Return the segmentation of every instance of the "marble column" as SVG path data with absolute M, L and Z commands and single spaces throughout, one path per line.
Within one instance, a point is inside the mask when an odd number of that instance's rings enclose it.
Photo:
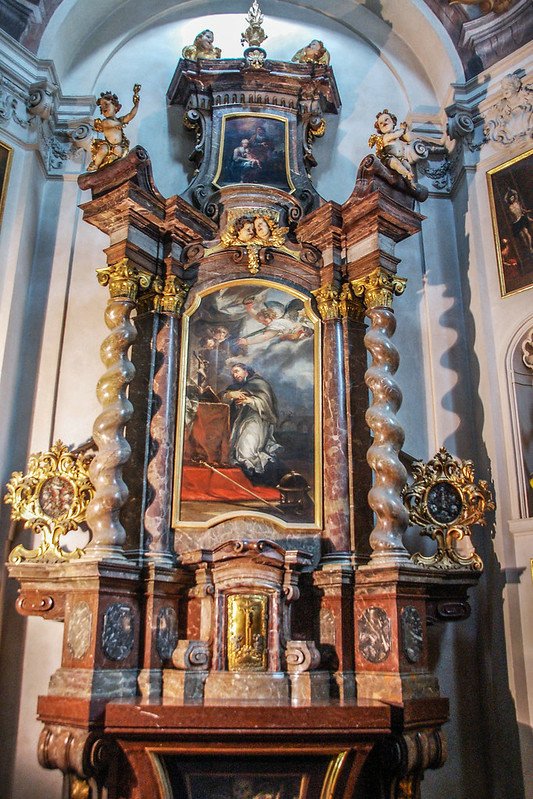
M 119 517 L 120 511 L 128 498 L 128 490 L 122 478 L 122 468 L 129 458 L 131 449 L 124 435 L 124 427 L 131 417 L 133 408 L 127 396 L 127 389 L 134 376 L 135 370 L 128 356 L 128 351 L 137 335 L 131 316 L 141 286 L 148 287 L 151 277 L 142 272 L 125 257 L 118 262 L 98 271 L 99 283 L 109 287 L 110 295 L 105 315 L 106 324 L 110 331 L 101 348 L 101 357 L 106 370 L 98 382 L 97 393 L 102 409 L 94 424 L 93 435 L 98 451 L 90 467 L 90 476 L 95 488 L 95 494 L 87 509 L 87 521 L 92 533 L 92 538 L 85 556 L 93 559 L 124 558 L 123 546 L 125 539 L 125 531 Z
M 156 369 L 153 382 L 154 401 L 159 405 L 151 420 L 150 427 L 151 446 L 155 451 L 148 465 L 147 480 L 153 492 L 153 499 L 146 509 L 144 520 L 145 531 L 144 554 L 145 559 L 157 564 L 171 566 L 174 562 L 173 543 L 171 539 L 171 513 L 173 486 L 173 462 L 175 451 L 176 405 L 180 338 L 179 331 L 179 317 L 189 286 L 174 275 L 168 275 L 162 293 L 156 299 L 155 310 L 160 313 L 160 323 L 156 341 Z
M 408 562 L 409 556 L 402 539 L 408 523 L 408 514 L 402 499 L 402 490 L 406 482 L 406 472 L 398 457 L 404 441 L 404 433 L 396 417 L 402 398 L 400 389 L 393 377 L 399 365 L 399 354 L 391 339 L 395 331 L 396 323 L 392 308 L 393 296 L 404 291 L 406 281 L 385 269 L 379 268 L 364 277 L 351 281 L 355 295 L 363 297 L 371 325 L 363 341 L 373 360 L 365 376 L 365 381 L 372 394 L 372 401 L 365 418 L 374 438 L 366 456 L 374 475 L 374 484 L 368 495 L 369 504 L 378 519 L 369 538 L 372 550 L 371 561 L 373 565 Z
M 323 322 L 323 412 L 324 530 L 331 549 L 335 551 L 347 551 L 351 549 L 350 530 L 349 468 L 348 463 L 346 389 L 344 371 L 344 355 L 342 323 L 340 313 L 339 291 L 331 284 L 327 284 L 314 292 L 319 312 Z

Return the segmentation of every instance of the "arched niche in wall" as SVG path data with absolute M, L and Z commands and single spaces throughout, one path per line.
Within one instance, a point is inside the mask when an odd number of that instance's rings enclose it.
M 520 328 L 513 338 L 509 347 L 507 357 L 507 377 L 510 402 L 517 485 L 519 512 L 520 518 L 533 518 L 533 489 L 530 482 L 533 475 L 533 315 Z

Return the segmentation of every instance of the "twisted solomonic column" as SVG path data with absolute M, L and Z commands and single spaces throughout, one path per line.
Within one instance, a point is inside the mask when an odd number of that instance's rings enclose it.
M 373 434 L 373 443 L 367 452 L 367 460 L 374 474 L 374 484 L 369 492 L 368 501 L 377 518 L 376 523 L 370 537 L 372 552 L 371 565 L 386 565 L 408 561 L 409 555 L 403 544 L 402 538 L 408 523 L 408 513 L 402 500 L 402 492 L 407 476 L 398 456 L 404 441 L 404 433 L 396 417 L 402 398 L 401 390 L 393 378 L 399 364 L 399 354 L 391 340 L 396 328 L 396 322 L 392 309 L 393 296 L 403 293 L 407 281 L 382 268 L 378 268 L 367 276 L 351 281 L 355 295 L 363 297 L 370 326 L 364 340 L 365 345 L 372 358 L 372 362 L 365 374 L 365 382 L 372 394 L 372 402 L 365 416 L 368 425 Z
M 135 307 L 140 287 L 147 288 L 151 281 L 151 276 L 139 270 L 126 258 L 97 271 L 99 283 L 109 287 L 110 295 L 105 314 L 105 321 L 110 333 L 101 346 L 101 358 L 106 370 L 98 382 L 96 393 L 103 409 L 94 423 L 93 437 L 99 451 L 90 465 L 89 473 L 96 492 L 87 509 L 86 518 L 92 533 L 92 540 L 87 549 L 87 557 L 99 559 L 122 557 L 125 532 L 119 518 L 120 511 L 128 496 L 128 490 L 122 478 L 122 467 L 130 457 L 131 449 L 124 436 L 124 427 L 132 416 L 133 407 L 127 397 L 127 387 L 134 377 L 135 369 L 128 356 L 128 351 L 138 334 L 129 316 Z

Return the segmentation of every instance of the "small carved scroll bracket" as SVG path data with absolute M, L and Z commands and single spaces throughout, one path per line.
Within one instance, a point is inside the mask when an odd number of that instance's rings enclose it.
M 391 739 L 387 739 L 381 744 L 380 757 L 384 769 L 389 775 L 389 782 L 386 795 L 394 799 L 421 799 L 420 785 L 426 769 L 436 769 L 442 767 L 447 757 L 447 751 L 446 740 L 443 733 L 440 729 L 428 729 L 408 732 Z
M 72 797 L 74 786 L 79 797 L 85 796 L 97 799 L 104 796 L 101 791 L 105 786 L 111 770 L 117 767 L 119 759 L 119 751 L 116 743 L 96 732 L 57 725 L 46 725 L 40 735 L 38 747 L 38 757 L 41 767 L 49 769 L 58 769 L 69 778 Z

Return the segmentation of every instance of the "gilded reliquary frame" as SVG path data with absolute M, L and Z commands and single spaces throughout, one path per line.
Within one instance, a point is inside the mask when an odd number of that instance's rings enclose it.
M 320 320 L 312 310 L 310 297 L 291 287 L 266 279 L 241 279 L 225 282 L 198 292 L 191 306 L 183 315 L 178 404 L 172 524 L 175 528 L 206 528 L 235 516 L 266 518 L 286 529 L 320 530 L 322 522 L 322 446 L 321 353 Z

